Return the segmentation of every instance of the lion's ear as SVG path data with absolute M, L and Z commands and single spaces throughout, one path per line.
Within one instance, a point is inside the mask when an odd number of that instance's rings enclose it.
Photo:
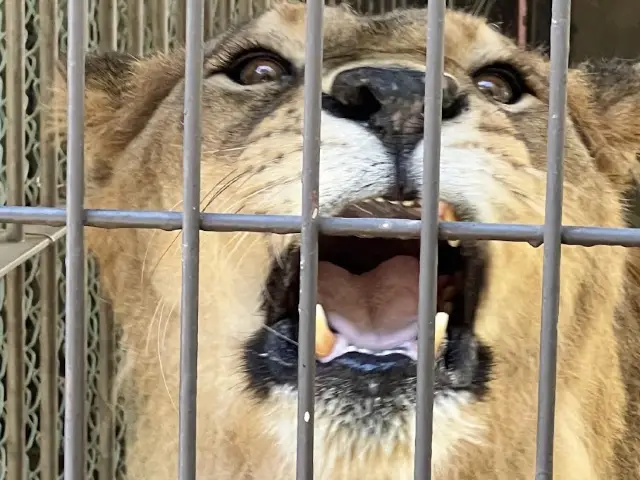
M 623 188 L 640 177 L 640 63 L 626 60 L 615 60 L 598 63 L 584 63 L 571 73 L 568 87 L 569 93 L 570 108 L 587 145 L 596 160 L 598 168 L 610 177 L 613 183 Z
M 157 55 L 146 58 L 139 58 L 128 54 L 113 52 L 101 54 L 88 55 L 85 64 L 85 91 L 84 96 L 85 144 L 99 144 L 102 155 L 114 154 L 121 150 L 140 132 L 160 103 L 176 85 L 184 72 L 184 57 L 181 51 Z M 65 61 L 60 61 L 54 78 L 53 87 L 52 104 L 47 106 L 49 129 L 65 140 L 67 132 L 68 93 L 69 84 Z

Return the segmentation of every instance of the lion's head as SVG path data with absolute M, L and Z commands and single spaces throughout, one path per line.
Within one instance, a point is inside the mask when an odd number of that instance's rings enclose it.
M 295 461 L 299 251 L 298 235 L 201 233 L 198 412 L 198 469 L 201 478 L 291 479 Z M 449 315 L 446 338 L 436 360 L 433 456 L 436 478 L 529 478 L 533 469 L 543 250 L 525 243 L 466 241 L 440 243 L 438 308 Z M 419 240 L 320 236 L 319 299 L 338 338 L 334 351 L 317 362 L 316 479 L 413 478 Z M 426 11 L 412 10 L 365 18 L 340 7 L 325 9 L 319 214 L 329 216 L 380 216 L 418 218 L 422 177 Z M 446 16 L 440 195 L 449 217 L 472 222 L 538 224 L 544 221 L 549 64 L 539 53 L 523 51 L 480 18 L 451 10 Z M 209 43 L 205 54 L 202 105 L 202 208 L 203 212 L 300 215 L 305 9 L 286 2 Z M 103 284 L 125 333 L 128 422 L 128 466 L 131 478 L 170 478 L 176 469 L 181 267 L 179 233 L 165 231 L 88 229 L 88 243 L 99 258 Z M 184 79 L 184 51 L 139 58 L 113 53 L 87 59 L 86 108 L 87 208 L 181 210 Z M 556 442 L 558 479 L 606 478 L 616 437 L 623 428 L 625 397 L 611 320 L 622 293 L 626 252 L 620 247 L 562 247 Z M 569 71 L 563 222 L 568 225 L 623 226 L 622 194 L 635 169 L 639 122 L 626 98 L 640 82 L 609 82 L 592 67 Z M 632 66 L 615 65 L 616 78 L 631 79 Z M 60 87 L 60 114 L 66 98 Z

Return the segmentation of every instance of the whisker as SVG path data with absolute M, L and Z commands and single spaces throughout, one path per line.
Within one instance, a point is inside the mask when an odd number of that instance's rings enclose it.
M 281 339 L 286 341 L 291 344 L 297 347 L 300 346 L 298 342 L 285 336 L 266 324 L 263 324 L 262 327 L 268 331 Z

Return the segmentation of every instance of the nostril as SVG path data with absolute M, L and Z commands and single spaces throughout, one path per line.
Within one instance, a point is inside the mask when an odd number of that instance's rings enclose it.
M 336 116 L 356 121 L 366 121 L 370 119 L 372 115 L 379 111 L 382 106 L 367 86 L 362 86 L 355 88 L 347 88 L 334 91 L 334 95 L 322 94 L 322 108 Z

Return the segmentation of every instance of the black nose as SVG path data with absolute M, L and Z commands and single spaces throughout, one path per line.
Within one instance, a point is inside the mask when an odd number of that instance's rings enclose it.
M 335 116 L 363 123 L 377 136 L 396 159 L 396 186 L 393 197 L 411 197 L 415 191 L 414 184 L 407 176 L 405 160 L 423 138 L 424 118 L 425 73 L 420 71 L 394 67 L 383 68 L 375 67 L 361 67 L 344 71 L 337 75 L 331 88 L 330 94 L 323 94 L 323 109 Z M 464 97 L 460 93 L 457 81 L 451 75 L 445 75 L 443 82 L 442 120 L 455 118 L 465 107 Z
M 323 95 L 323 109 L 336 116 L 365 123 L 389 147 L 412 147 L 423 138 L 423 118 L 425 89 L 424 82 L 424 72 L 402 68 L 393 68 L 362 67 L 344 71 L 337 75 L 333 83 L 330 94 Z M 442 109 L 443 119 L 453 118 L 460 113 L 462 104 L 457 83 L 453 77 L 446 75 L 443 80 L 443 105 Z

